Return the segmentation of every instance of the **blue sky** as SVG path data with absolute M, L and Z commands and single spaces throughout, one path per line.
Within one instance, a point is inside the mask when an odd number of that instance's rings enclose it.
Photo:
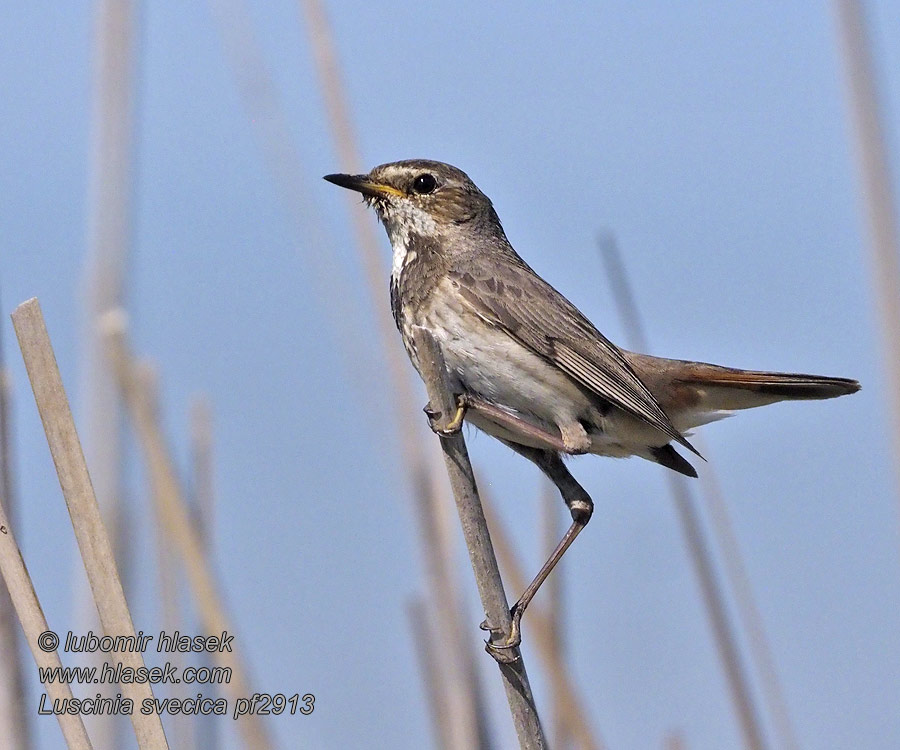
M 367 165 L 417 156 L 448 161 L 464 169 L 492 200 L 518 252 L 619 344 L 626 341 L 595 245 L 598 230 L 614 231 L 633 282 L 655 354 L 754 368 L 804 371 L 859 378 L 863 391 L 835 402 L 774 405 L 705 428 L 706 454 L 722 482 L 802 747 L 895 747 L 900 736 L 900 572 L 897 505 L 866 244 L 833 17 L 821 4 L 537 3 L 516 14 L 495 3 L 345 3 L 330 7 L 350 102 Z M 258 130 L 244 109 L 214 16 L 206 4 L 148 3 L 141 14 L 134 232 L 128 293 L 135 348 L 160 368 L 166 428 L 184 469 L 187 465 L 188 408 L 193 394 L 207 392 L 215 408 L 218 568 L 258 689 L 317 694 L 315 714 L 272 722 L 283 747 L 420 747 L 432 740 L 404 606 L 426 584 L 389 409 L 390 389 L 368 293 L 357 265 L 345 195 L 319 178 L 338 169 L 297 4 L 278 0 L 254 5 L 249 13 L 302 164 L 299 215 L 272 178 Z M 90 4 L 38 2 L 0 6 L 0 98 L 5 103 L 0 125 L 0 267 L 4 350 L 14 376 L 21 542 L 52 627 L 72 628 L 76 570 L 72 533 L 6 314 L 26 297 L 39 296 L 71 398 L 78 406 L 79 322 L 86 245 L 92 24 Z M 644 462 L 581 458 L 572 470 L 598 503 L 593 521 L 566 558 L 565 580 L 573 670 L 595 724 L 612 748 L 658 747 L 666 731 L 680 730 L 691 750 L 739 746 L 739 733 L 661 468 Z M 540 565 L 537 473 L 497 443 L 473 433 L 469 450 L 491 489 L 530 569 Z M 899 165 L 900 79 L 900 5 L 868 4 L 895 174 Z M 154 555 L 139 461 L 129 455 L 140 583 L 133 594 L 135 617 L 146 632 L 156 627 Z M 469 597 L 472 644 L 481 618 L 470 573 L 460 555 L 460 584 Z M 525 647 L 540 702 L 549 704 L 525 617 Z M 40 720 L 40 749 L 61 746 L 55 721 Z M 385 267 L 379 314 L 387 314 L 389 247 L 379 228 Z M 486 655 L 480 655 L 493 702 L 502 708 L 496 676 Z M 493 727 L 501 747 L 510 743 L 509 719 L 498 710 Z M 408 406 L 418 419 L 425 394 Z

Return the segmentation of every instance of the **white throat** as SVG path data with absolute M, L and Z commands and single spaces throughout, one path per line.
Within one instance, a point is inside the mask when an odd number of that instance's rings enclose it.
M 411 235 L 426 237 L 431 237 L 437 234 L 437 225 L 432 216 L 426 211 L 407 200 L 402 200 L 395 204 L 386 204 L 381 210 L 381 219 L 384 224 L 392 246 L 392 278 L 399 279 L 400 275 L 406 266 L 415 259 L 417 253 L 409 248 Z

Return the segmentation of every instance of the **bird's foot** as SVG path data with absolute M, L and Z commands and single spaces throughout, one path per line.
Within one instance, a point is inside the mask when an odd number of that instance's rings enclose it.
M 517 649 L 521 643 L 521 637 L 520 624 L 523 610 L 520 610 L 517 603 L 510 611 L 511 623 L 508 635 L 499 628 L 492 627 L 485 621 L 481 623 L 480 628 L 491 633 L 491 638 L 485 642 L 485 650 L 498 662 L 507 664 L 516 662 L 520 657 Z M 498 641 L 494 641 L 495 637 L 504 639 Z
M 468 407 L 467 399 L 463 393 L 456 396 L 457 406 L 456 412 L 448 423 L 441 425 L 441 420 L 443 416 L 442 412 L 434 411 L 431 407 L 431 403 L 425 406 L 423 410 L 428 418 L 431 430 L 440 436 L 448 437 L 456 435 L 461 431 Z

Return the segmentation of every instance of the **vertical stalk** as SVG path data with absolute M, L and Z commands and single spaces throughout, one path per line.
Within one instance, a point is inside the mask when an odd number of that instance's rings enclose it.
M 0 672 L 0 737 L 7 738 L 10 750 L 28 750 L 32 745 L 29 719 L 31 713 L 25 710 L 26 688 L 23 665 L 19 649 L 20 631 L 16 621 L 15 612 L 8 588 L 0 580 L 0 664 L 7 665 Z M 5 362 L 2 337 L 0 337 L 0 505 L 8 518 L 8 527 L 16 526 L 18 506 L 14 488 L 11 427 L 11 411 L 12 389 L 11 376 Z
M 701 591 L 706 610 L 746 746 L 754 750 L 765 746 L 762 725 L 753 701 L 750 678 L 740 657 L 737 635 L 728 614 L 724 595 L 716 578 L 714 558 L 708 546 L 689 486 L 681 476 L 667 471 L 666 477 Z M 645 352 L 648 345 L 641 318 L 618 248 L 613 237 L 604 234 L 599 241 L 601 253 L 630 345 Z M 721 526 L 714 526 L 719 533 L 718 543 L 730 565 L 726 567 L 743 617 L 756 612 L 748 579 L 739 577 L 745 571 L 739 551 L 731 536 L 723 534 Z M 774 716 L 787 721 L 780 690 L 773 692 L 765 688 L 778 685 L 766 641 L 757 640 L 753 653 L 759 659 L 758 668 L 769 675 L 771 682 L 764 684 L 764 691 Z M 707 500 L 717 507 L 717 520 L 728 518 L 723 502 L 708 493 Z M 749 633 L 762 633 L 761 623 L 751 620 L 744 622 Z M 785 747 L 789 747 L 793 737 L 789 723 L 779 725 L 782 729 L 786 726 Z M 707 466 L 704 473 L 713 471 Z
M 508 636 L 511 624 L 509 608 L 464 440 L 461 432 L 453 436 L 440 438 L 440 442 L 476 581 L 488 623 L 493 631 Z M 522 750 L 534 750 L 547 746 L 521 654 L 517 648 L 510 651 L 508 661 L 497 660 L 509 704 L 514 725 Z M 414 333 L 415 347 L 432 408 L 446 416 L 455 413 L 455 400 L 446 383 L 446 369 L 439 349 L 435 341 L 425 329 L 417 328 Z
M 835 0 L 835 9 L 845 69 L 848 95 L 848 106 L 853 127 L 863 201 L 870 238 L 870 261 L 871 279 L 881 331 L 881 354 L 890 416 L 895 476 L 900 499 L 900 259 L 900 235 L 896 213 L 896 201 L 889 172 L 890 159 L 884 129 L 863 5 L 859 0 Z
M 18 306 L 12 315 L 13 323 L 57 473 L 104 632 L 111 636 L 137 637 L 117 570 L 111 544 L 105 529 L 48 333 L 37 300 L 32 299 Z M 132 700 L 136 708 L 130 716 L 140 750 L 165 750 L 168 746 L 159 714 L 143 714 L 139 708 L 146 699 L 154 700 L 150 684 L 123 682 L 120 686 L 123 695 Z M 139 674 L 145 667 L 141 652 L 127 650 L 113 653 L 112 658 Z

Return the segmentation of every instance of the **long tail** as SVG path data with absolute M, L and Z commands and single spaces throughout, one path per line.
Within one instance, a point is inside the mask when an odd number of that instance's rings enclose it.
M 854 393 L 860 389 L 860 384 L 852 379 L 802 374 L 744 370 L 697 362 L 662 358 L 630 352 L 623 352 L 638 375 L 655 396 L 676 427 L 683 432 L 729 415 L 732 411 L 762 406 L 785 400 L 812 400 L 827 399 Z M 688 476 L 697 476 L 693 467 L 668 444 L 659 448 L 650 448 L 646 458 Z
M 667 413 L 679 427 L 696 426 L 724 415 L 724 412 L 761 406 L 784 400 L 806 400 L 827 399 L 854 393 L 860 389 L 860 384 L 852 379 L 802 374 L 744 370 L 697 362 L 661 358 L 628 352 L 626 355 L 638 374 L 656 396 Z
M 676 377 L 681 383 L 701 389 L 705 388 L 712 389 L 704 400 L 720 401 L 716 406 L 720 409 L 736 409 L 747 408 L 783 400 L 808 400 L 827 399 L 850 394 L 860 390 L 859 382 L 852 379 L 802 374 L 742 370 L 701 363 L 686 363 Z

